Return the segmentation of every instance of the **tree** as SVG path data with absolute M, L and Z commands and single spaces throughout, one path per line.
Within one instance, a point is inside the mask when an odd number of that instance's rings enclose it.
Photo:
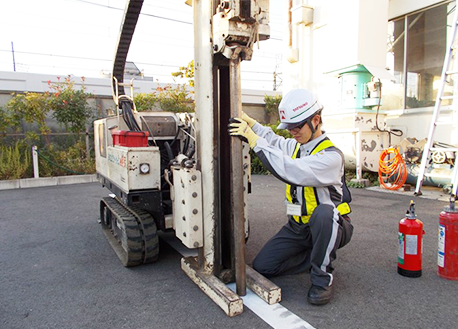
M 47 113 L 49 112 L 49 108 L 48 93 L 43 94 L 27 92 L 23 94 L 13 94 L 13 98 L 6 104 L 6 111 L 4 111 L 2 115 L 6 121 L 9 127 L 17 131 L 21 128 L 21 121 L 32 124 L 37 124 L 39 130 L 41 134 L 46 135 L 50 132 L 50 130 L 45 121 Z
M 143 93 L 135 95 L 134 99 L 137 111 L 150 111 L 159 108 L 164 111 L 177 112 L 193 112 L 195 107 L 193 98 L 194 90 L 194 59 L 185 67 L 180 67 L 178 72 L 173 72 L 172 75 L 175 78 L 183 78 L 187 79 L 187 84 L 176 84 L 176 86 L 169 85 L 163 86 L 158 86 L 154 92 L 147 94 Z
M 270 116 L 274 116 L 278 121 L 278 107 L 282 99 L 282 95 L 278 95 L 272 96 L 266 95 L 264 96 L 265 108 L 265 113 Z
M 63 80 L 63 82 L 52 84 L 48 80 L 48 84 L 52 92 L 49 95 L 49 106 L 53 113 L 53 117 L 69 131 L 78 134 L 86 130 L 86 125 L 88 121 L 92 116 L 92 110 L 88 103 L 88 100 L 91 96 L 91 94 L 85 92 L 85 87 L 83 83 L 82 90 L 74 90 L 74 82 L 72 81 L 70 75 Z M 81 79 L 84 81 L 84 77 Z
M 179 71 L 175 72 L 172 73 L 172 76 L 177 77 L 183 78 L 187 78 L 189 86 L 194 87 L 194 72 L 195 74 L 194 65 L 194 60 L 191 60 L 186 67 L 179 67 Z

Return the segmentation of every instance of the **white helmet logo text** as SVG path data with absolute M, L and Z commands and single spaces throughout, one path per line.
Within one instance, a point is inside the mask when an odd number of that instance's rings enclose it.
M 300 105 L 297 107 L 293 109 L 293 113 L 294 112 L 308 105 L 308 102 L 304 102 L 306 103 Z

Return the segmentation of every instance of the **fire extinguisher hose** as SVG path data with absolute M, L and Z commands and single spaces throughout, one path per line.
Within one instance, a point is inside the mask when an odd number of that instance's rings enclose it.
M 381 153 L 379 161 L 379 181 L 380 185 L 386 189 L 393 190 L 397 190 L 403 186 L 407 178 L 407 171 L 405 163 L 397 148 L 389 147 L 391 148 L 386 149 Z M 385 160 L 386 156 L 389 159 Z

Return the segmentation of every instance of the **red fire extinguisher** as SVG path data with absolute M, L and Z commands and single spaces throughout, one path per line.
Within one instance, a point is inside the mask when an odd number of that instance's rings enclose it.
M 455 201 L 450 200 L 450 207 L 445 207 L 439 216 L 438 257 L 438 273 L 440 277 L 452 280 L 458 280 L 458 209 L 455 208 Z
M 404 276 L 411 277 L 420 277 L 422 273 L 422 241 L 424 232 L 423 227 L 423 223 L 416 217 L 415 210 L 415 202 L 412 200 L 406 214 L 406 217 L 400 220 L 399 225 L 398 239 L 399 241 L 398 264 L 398 273 Z

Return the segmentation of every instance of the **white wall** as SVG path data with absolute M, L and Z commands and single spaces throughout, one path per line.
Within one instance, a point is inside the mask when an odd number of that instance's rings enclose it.
M 287 39 L 284 40 L 283 85 L 283 94 L 294 88 L 307 88 L 316 93 L 325 107 L 325 111 L 335 111 L 340 93 L 337 75 L 328 72 L 356 64 L 364 64 L 376 66 L 382 69 L 386 68 L 387 24 L 389 19 L 447 1 L 427 0 L 315 0 L 307 1 L 296 0 L 292 5 L 305 4 L 313 8 L 313 23 L 308 26 L 300 25 L 294 27 L 293 48 L 297 48 L 299 52 L 299 60 L 293 64 L 287 61 L 288 48 Z M 414 112 L 408 110 L 388 114 L 387 125 L 394 127 L 400 127 L 407 133 L 403 137 L 415 137 L 420 139 L 427 136 L 432 115 L 432 109 L 425 109 Z M 442 126 L 437 136 L 443 140 L 453 144 L 458 144 L 457 114 L 449 119 L 454 125 Z M 286 4 L 284 8 L 286 18 L 287 8 Z M 301 45 L 298 40 L 303 40 Z
M 410 109 L 395 111 L 390 111 L 386 120 L 387 125 L 391 128 L 401 129 L 404 133 L 404 134 L 401 138 L 393 137 L 393 143 L 398 144 L 403 139 L 407 137 L 414 137 L 419 140 L 427 138 L 430 129 L 432 114 L 432 109 L 428 108 L 429 109 Z M 451 105 L 446 107 L 441 107 L 441 114 L 438 119 L 439 125 L 436 127 L 434 135 L 434 140 L 453 145 L 458 145 L 458 113 Z
M 313 22 L 310 26 L 298 25 L 293 25 L 293 47 L 299 51 L 299 60 L 293 64 L 287 60 L 289 52 L 287 34 L 287 24 L 284 25 L 283 78 L 283 94 L 294 88 L 307 88 L 317 93 L 323 103 L 328 106 L 335 106 L 337 97 L 335 96 L 337 77 L 330 72 L 357 64 L 364 64 L 377 67 L 383 70 L 386 66 L 387 26 L 388 20 L 403 14 L 421 9 L 445 1 L 429 0 L 297 0 L 293 1 L 293 7 L 303 4 L 313 8 Z M 287 17 L 287 1 L 285 1 L 283 17 Z
M 325 107 L 335 107 L 338 99 L 338 89 L 336 74 L 331 72 L 358 64 L 364 64 L 383 69 L 386 65 L 386 39 L 388 16 L 388 0 L 310 0 L 301 2 L 313 8 L 313 22 L 310 26 L 298 25 L 293 26 L 293 48 L 297 48 L 299 52 L 299 61 L 295 63 L 289 63 L 286 56 L 283 63 L 284 75 L 283 93 L 295 88 L 309 88 L 317 94 Z M 287 41 L 285 37 L 284 44 L 287 53 Z M 301 1 L 297 0 L 293 6 L 297 6 Z M 284 11 L 287 12 L 287 6 L 285 5 Z

